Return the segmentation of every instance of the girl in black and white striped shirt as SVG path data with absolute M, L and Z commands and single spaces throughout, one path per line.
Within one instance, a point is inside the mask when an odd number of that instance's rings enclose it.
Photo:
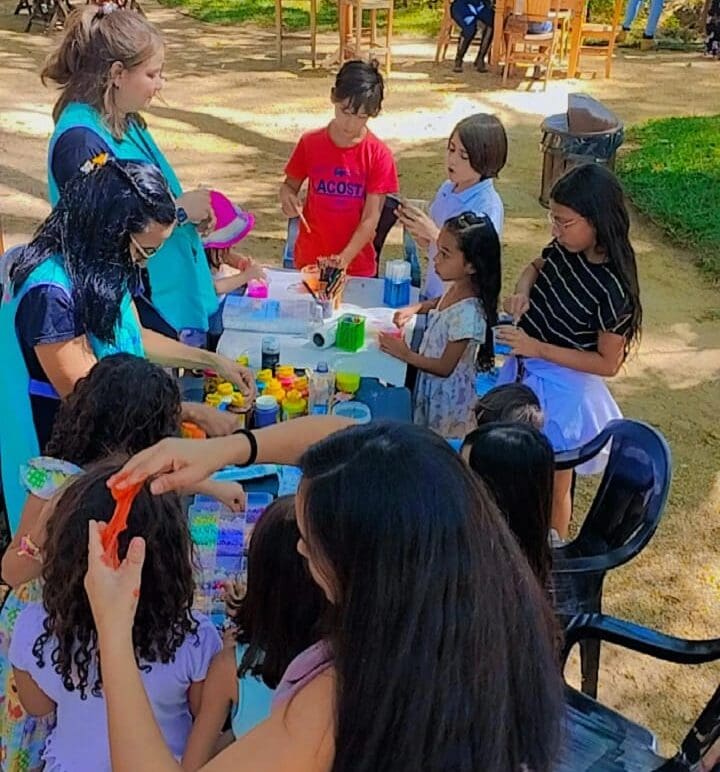
M 501 373 L 501 382 L 522 381 L 536 392 L 546 417 L 545 431 L 556 452 L 578 447 L 597 435 L 609 421 L 622 415 L 602 378 L 615 376 L 640 334 L 642 317 L 635 254 L 629 239 L 629 219 L 622 189 L 614 175 L 602 166 L 590 164 L 574 168 L 556 183 L 551 193 L 550 214 L 553 240 L 543 251 L 542 255 L 527 266 L 516 285 L 515 293 L 505 300 L 505 308 L 518 323 L 498 330 L 498 338 L 511 347 L 513 355 Z M 552 524 L 562 538 L 566 535 L 572 511 L 571 490 L 572 472 L 556 473 Z M 600 471 L 605 459 L 600 457 L 577 469 L 581 474 Z

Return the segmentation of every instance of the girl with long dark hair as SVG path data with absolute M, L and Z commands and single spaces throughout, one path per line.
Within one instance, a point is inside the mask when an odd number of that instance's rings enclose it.
M 429 427 L 448 438 L 463 438 L 474 427 L 475 381 L 476 369 L 489 370 L 494 364 L 492 328 L 497 322 L 497 307 L 501 284 L 501 249 L 497 233 L 488 215 L 468 212 L 447 220 L 439 236 L 435 265 L 439 278 L 453 284 L 442 297 L 423 304 L 429 319 L 417 354 L 403 339 L 384 334 L 378 336 L 381 350 L 406 362 L 419 371 L 414 391 L 414 422 Z
M 300 538 L 297 549 L 307 558 L 310 572 L 332 606 L 327 637 L 294 660 L 277 690 L 270 718 L 203 768 L 215 772 L 271 770 L 301 772 L 521 772 L 550 772 L 557 751 L 562 703 L 562 684 L 554 654 L 552 613 L 525 559 L 484 486 L 442 438 L 418 425 L 377 423 L 342 430 L 308 448 L 298 460 L 304 475 L 295 501 Z M 96 619 L 108 698 L 111 745 L 115 772 L 167 772 L 178 769 L 152 720 L 135 665 L 127 631 L 132 622 L 144 556 L 152 551 L 136 539 L 118 572 L 103 564 L 99 533 L 93 525 L 86 585 Z M 299 437 L 310 443 L 327 423 L 319 419 L 299 419 L 286 427 L 263 429 L 253 436 L 200 441 L 167 440 L 131 460 L 111 484 L 130 485 L 151 475 L 155 494 L 174 488 L 225 464 L 290 459 L 289 447 L 301 452 Z
M 557 452 L 580 446 L 598 434 L 610 420 L 622 416 L 603 379 L 617 374 L 641 333 L 642 311 L 635 253 L 629 238 L 629 217 L 622 188 L 616 177 L 602 165 L 588 164 L 576 167 L 556 182 L 551 192 L 549 216 L 553 240 L 523 272 L 515 288 L 515 293 L 505 300 L 505 309 L 514 316 L 517 326 L 504 325 L 498 333 L 499 340 L 512 347 L 512 355 L 501 373 L 500 382 L 522 381 L 536 393 L 545 416 L 545 432 Z M 572 473 L 558 472 L 555 483 L 553 525 L 561 537 L 566 537 L 572 512 L 571 491 Z M 604 457 L 577 468 L 578 473 L 595 473 L 602 468 Z
M 42 452 L 48 440 L 59 402 L 101 357 L 121 352 L 144 356 L 163 366 L 208 368 L 219 371 L 250 393 L 254 388 L 252 374 L 224 357 L 184 345 L 141 326 L 131 297 L 141 267 L 151 261 L 175 226 L 175 202 L 160 171 L 151 165 L 100 156 L 66 186 L 57 205 L 26 247 L 13 253 L 0 310 L 0 339 L 5 363 L 0 374 L 0 400 L 9 407 L 0 425 L 2 476 L 11 532 L 15 532 L 26 493 L 19 483 L 19 466 Z M 202 406 L 185 405 L 184 418 L 203 424 L 213 435 L 232 431 L 232 421 L 218 420 L 218 412 Z
M 551 518 L 554 466 L 554 453 L 548 439 L 530 424 L 517 422 L 498 422 L 484 424 L 467 436 L 460 452 L 470 467 L 488 486 L 541 585 L 547 588 L 549 584 L 552 556 L 548 538 Z
M 189 772 L 201 768 L 222 746 L 221 732 L 230 712 L 233 738 L 237 740 L 270 715 L 272 697 L 291 661 L 321 638 L 321 618 L 327 607 L 326 599 L 309 574 L 306 562 L 296 549 L 300 535 L 295 517 L 295 496 L 277 498 L 266 510 L 253 530 L 247 557 L 247 585 L 243 588 L 233 585 L 226 591 L 226 604 L 235 634 L 228 637 L 223 652 L 212 662 L 203 693 L 203 700 L 183 758 L 183 768 Z

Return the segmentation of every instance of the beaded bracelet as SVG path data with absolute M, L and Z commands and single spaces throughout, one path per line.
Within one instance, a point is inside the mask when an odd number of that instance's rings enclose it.
M 38 562 L 42 562 L 41 550 L 33 541 L 29 535 L 23 535 L 20 540 L 20 545 L 17 554 L 20 556 L 26 556 L 29 558 Z

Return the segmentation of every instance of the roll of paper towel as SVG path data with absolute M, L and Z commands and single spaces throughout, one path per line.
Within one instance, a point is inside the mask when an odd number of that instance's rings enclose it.
M 321 349 L 327 349 L 335 344 L 338 324 L 337 321 L 332 323 L 315 329 L 312 334 L 311 339 L 314 345 Z

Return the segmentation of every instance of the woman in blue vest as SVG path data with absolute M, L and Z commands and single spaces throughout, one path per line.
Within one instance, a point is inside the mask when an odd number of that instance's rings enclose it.
M 20 485 L 20 465 L 39 454 L 49 438 L 59 399 L 67 395 L 98 359 L 113 353 L 131 353 L 170 367 L 199 367 L 217 370 L 248 393 L 254 392 L 253 373 L 216 354 L 185 345 L 141 327 L 131 295 L 139 281 L 139 271 L 173 234 L 175 227 L 175 202 L 160 171 L 152 165 L 101 157 L 86 163 L 85 170 L 66 185 L 58 203 L 27 247 L 13 251 L 1 281 L 4 293 L 0 307 L 0 349 L 3 353 L 3 366 L 0 370 L 0 402 L 4 418 L 0 422 L 0 455 L 3 486 L 11 530 L 15 530 L 26 494 Z M 202 405 L 183 405 L 183 418 L 202 424 L 212 435 L 232 432 L 232 418 Z
M 85 161 L 101 153 L 107 153 L 117 158 L 144 161 L 160 168 L 177 203 L 177 225 L 149 267 L 149 286 L 143 289 L 162 318 L 184 339 L 196 341 L 207 333 L 209 319 L 219 307 L 209 268 L 198 231 L 213 225 L 208 190 L 184 192 L 172 168 L 155 143 L 140 112 L 148 107 L 163 85 L 164 44 L 157 30 L 141 15 L 109 3 L 98 7 L 95 3 L 73 13 L 68 21 L 60 46 L 49 58 L 41 74 L 43 82 L 51 81 L 59 85 L 60 95 L 53 109 L 55 128 L 49 144 L 48 177 L 50 202 L 55 205 L 61 188 L 74 176 Z

